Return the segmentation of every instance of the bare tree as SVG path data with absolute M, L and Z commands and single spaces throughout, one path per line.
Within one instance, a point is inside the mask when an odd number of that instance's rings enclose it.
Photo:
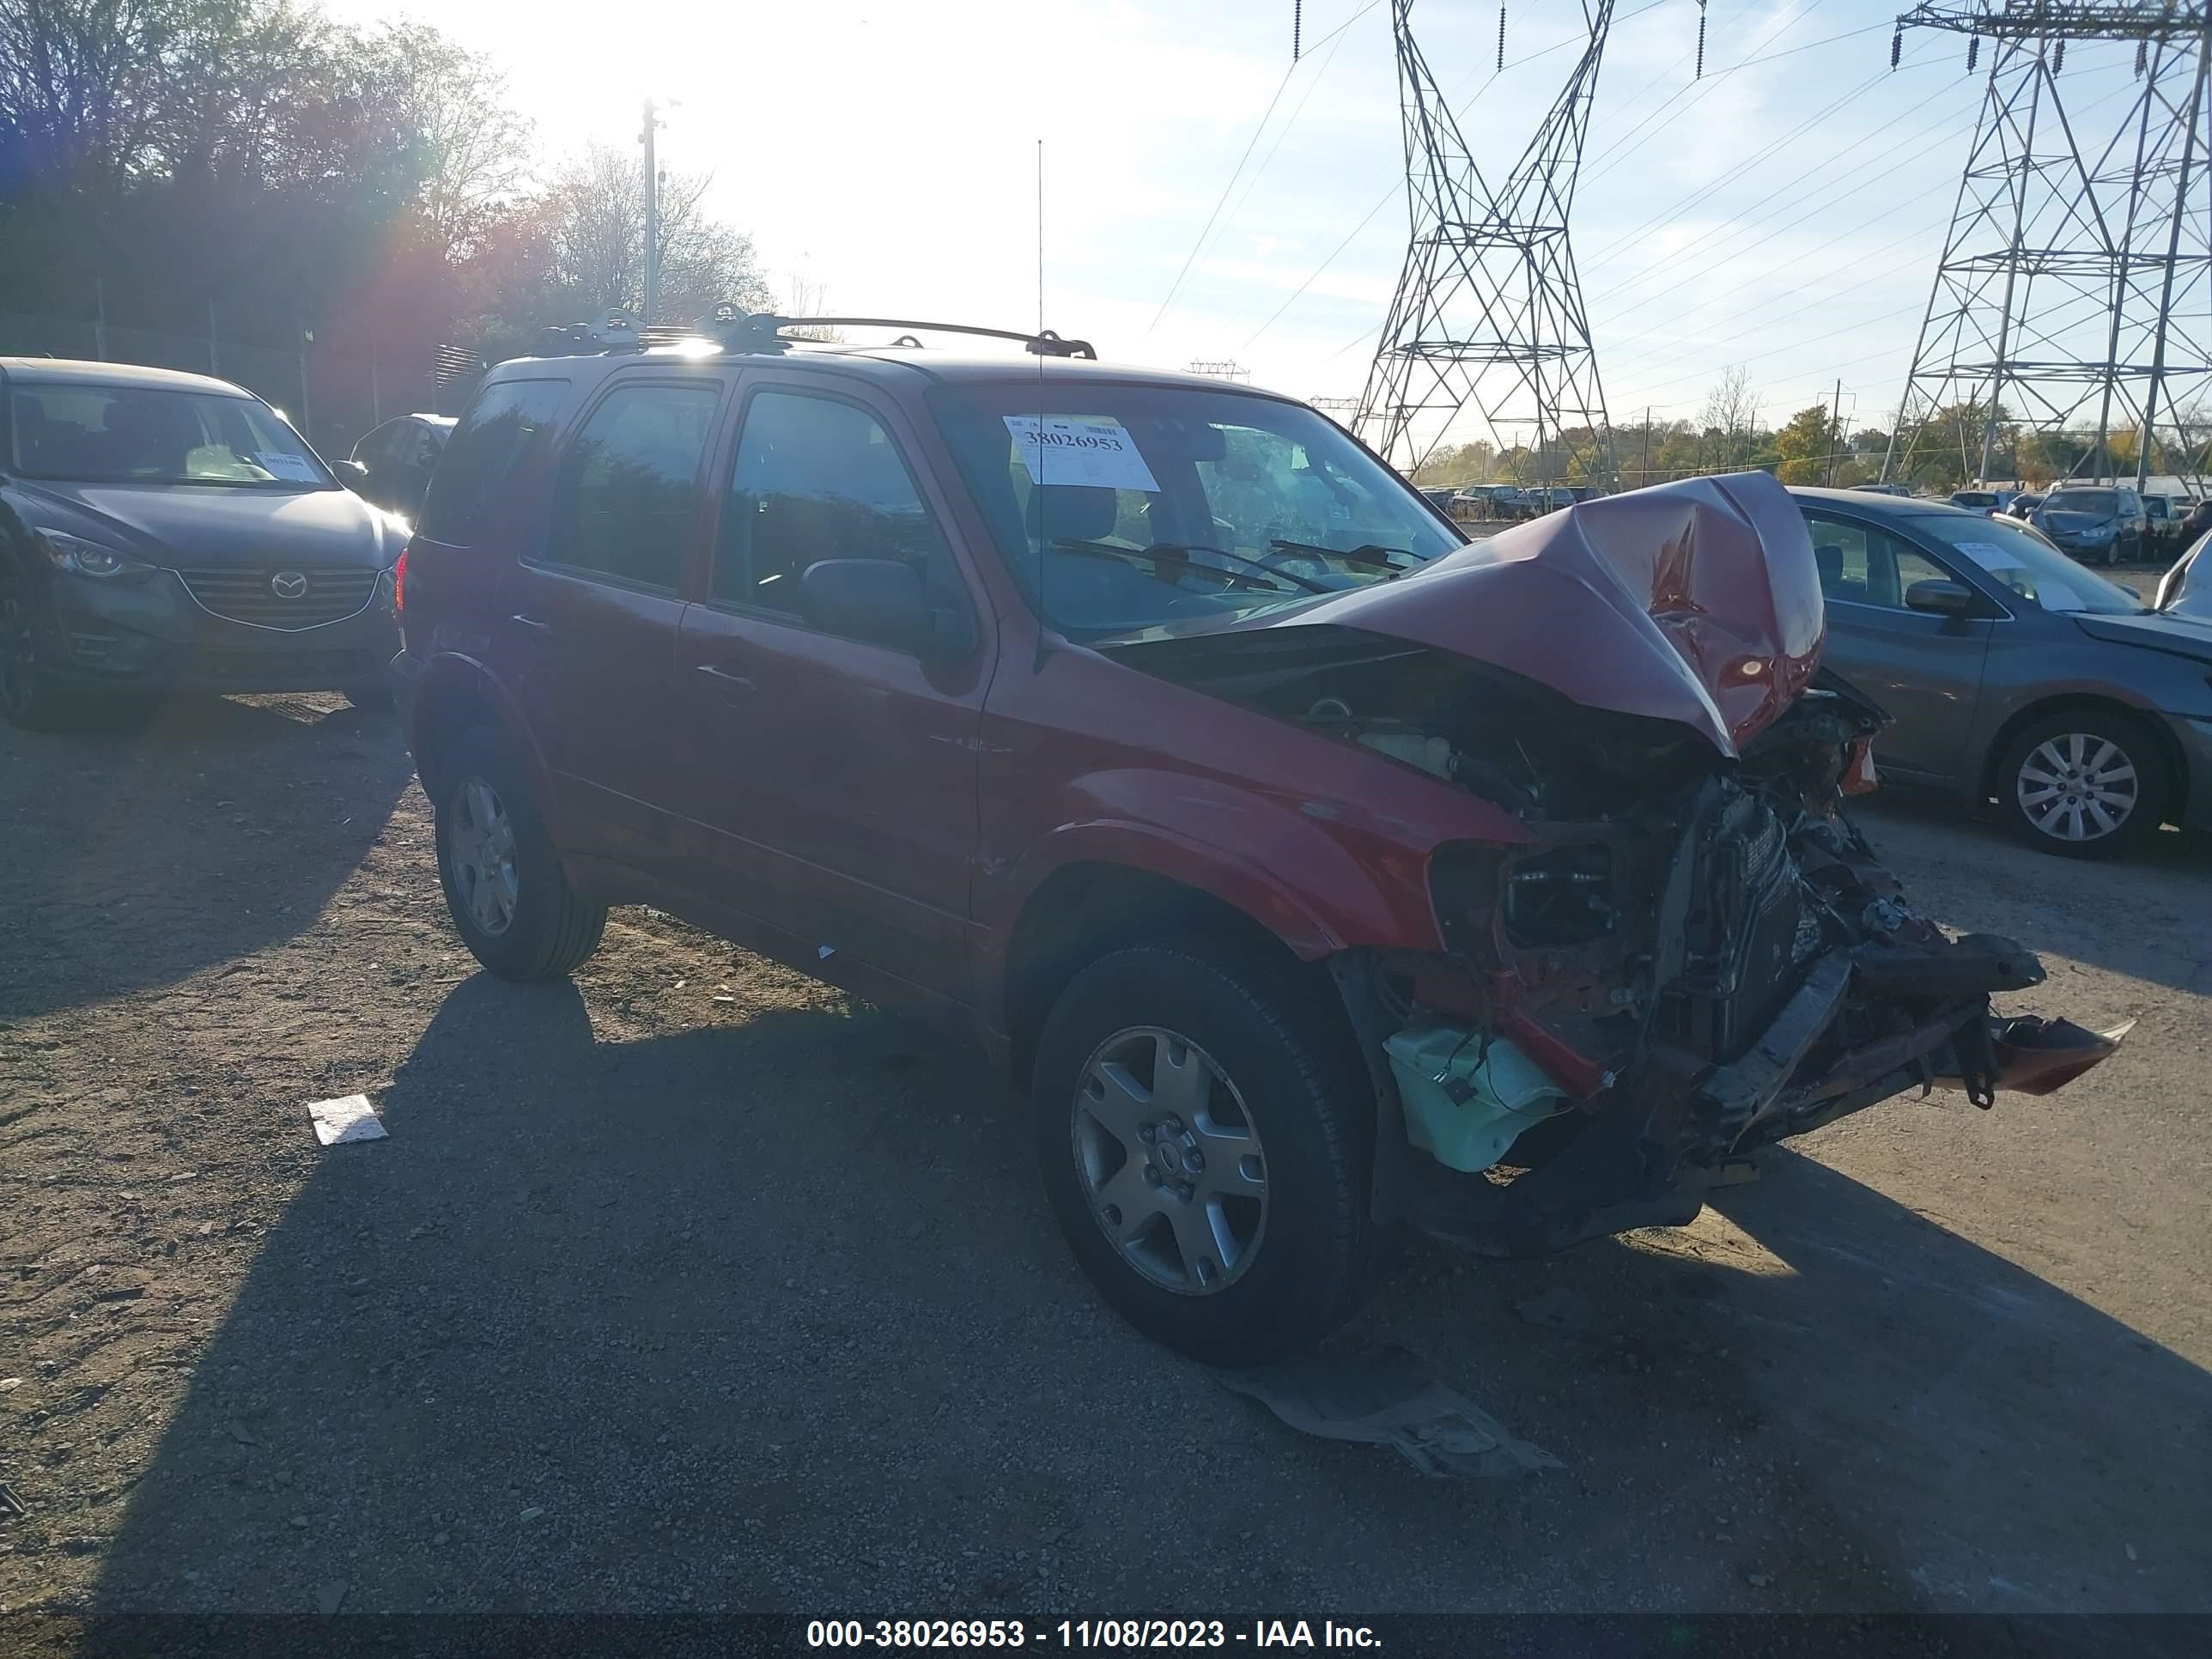
M 1738 365 L 1726 370 L 1707 396 L 1700 422 L 1708 439 L 1708 465 L 1717 470 L 1735 466 L 1743 457 L 1756 427 L 1761 401 L 1752 388 L 1747 367 Z
M 641 309 L 644 283 L 644 181 L 641 161 L 606 146 L 594 146 L 559 170 L 540 204 L 553 248 L 555 287 L 574 304 L 588 311 L 618 307 L 635 312 Z M 699 317 L 726 299 L 756 311 L 771 307 L 774 296 L 761 271 L 750 239 L 712 216 L 703 204 L 711 175 L 665 173 L 659 206 L 660 303 L 663 314 L 675 318 Z
M 460 261 L 477 251 L 492 222 L 521 197 L 531 178 L 533 127 L 506 102 L 506 82 L 487 57 L 468 51 L 434 28 L 409 21 L 386 25 L 364 44 L 374 80 L 389 89 L 400 123 L 420 147 L 422 179 L 416 202 L 447 260 Z

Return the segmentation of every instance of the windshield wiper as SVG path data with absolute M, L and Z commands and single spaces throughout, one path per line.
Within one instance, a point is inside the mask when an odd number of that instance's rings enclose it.
M 1288 582 L 1310 593 L 1324 593 L 1332 591 L 1324 585 L 1227 550 L 1205 545 L 1158 542 L 1139 550 L 1110 543 L 1079 538 L 1060 538 L 1054 539 L 1054 547 L 1096 556 L 1107 556 L 1152 564 L 1156 569 L 1170 567 L 1182 570 L 1204 570 L 1225 580 L 1249 586 L 1268 586 L 1234 570 L 1218 570 L 1194 562 L 1190 556 L 1198 552 L 1218 556 L 1258 571 L 1273 581 Z
M 1270 546 L 1279 550 L 1342 560 L 1346 562 L 1388 571 L 1393 578 L 1409 573 L 1389 562 L 1392 556 L 1401 556 L 1413 560 L 1417 567 L 1428 561 L 1406 549 L 1384 548 L 1374 544 L 1365 544 L 1347 550 L 1279 538 L 1270 539 Z

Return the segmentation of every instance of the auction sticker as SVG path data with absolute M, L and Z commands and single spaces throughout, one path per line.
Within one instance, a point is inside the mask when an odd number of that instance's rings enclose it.
M 1158 494 L 1159 487 L 1127 429 L 1114 419 L 1015 416 L 1003 416 L 1022 463 L 1033 481 L 1056 485 L 1086 485 Z

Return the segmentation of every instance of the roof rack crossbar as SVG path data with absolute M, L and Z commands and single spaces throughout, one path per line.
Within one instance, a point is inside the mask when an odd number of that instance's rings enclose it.
M 1032 355 L 1097 360 L 1097 353 L 1088 341 L 1063 338 L 1049 330 L 1035 333 L 987 327 L 905 319 L 840 316 L 787 317 L 768 313 L 744 315 L 735 326 L 744 343 L 757 349 L 781 349 L 787 343 L 781 337 L 783 329 L 796 327 L 876 327 L 951 333 L 1018 342 Z

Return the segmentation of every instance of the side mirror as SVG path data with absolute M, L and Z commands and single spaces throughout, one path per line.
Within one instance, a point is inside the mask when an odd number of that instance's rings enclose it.
M 955 661 L 973 648 L 972 629 L 964 613 L 930 606 L 918 570 L 902 561 L 878 559 L 834 559 L 817 562 L 806 568 L 800 578 L 801 612 L 809 624 L 830 633 L 911 651 L 928 661 Z
M 342 483 L 349 489 L 357 490 L 368 481 L 369 474 L 368 468 L 361 463 L 349 459 L 331 462 L 331 470 Z
M 1942 580 L 1924 580 L 1911 583 L 1905 594 L 1905 605 L 1911 610 L 1957 617 L 1971 615 L 1978 608 L 1978 599 L 1973 591 L 1960 582 Z

